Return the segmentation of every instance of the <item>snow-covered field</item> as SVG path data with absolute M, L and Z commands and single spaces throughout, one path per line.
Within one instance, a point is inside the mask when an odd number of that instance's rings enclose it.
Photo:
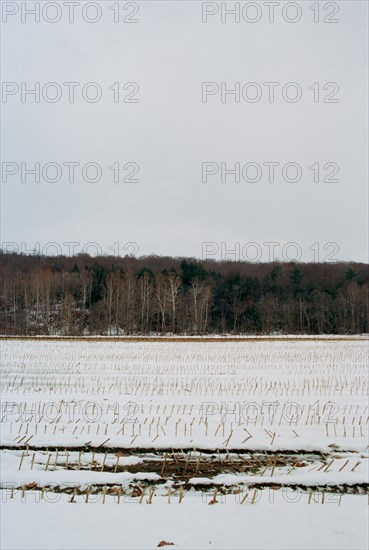
M 100 549 L 154 549 L 161 540 L 174 543 L 173 549 L 267 549 L 280 550 L 291 549 L 363 550 L 368 548 L 367 529 L 367 496 L 345 495 L 340 505 L 336 502 L 327 502 L 323 505 L 315 500 L 308 504 L 305 496 L 294 502 L 291 495 L 289 501 L 277 493 L 272 501 L 269 494 L 265 491 L 254 505 L 249 502 L 242 505 L 233 497 L 211 507 L 199 497 L 185 498 L 180 505 L 176 502 L 169 503 L 163 498 L 154 499 L 152 505 L 133 503 L 123 503 L 119 505 L 108 496 L 104 506 L 101 501 L 86 504 L 82 499 L 71 505 L 66 498 L 52 502 L 51 494 L 48 501 L 36 502 L 32 494 L 24 505 L 20 503 L 20 496 L 2 506 L 2 528 L 1 549 L 8 549 Z
M 2 548 L 154 548 L 163 539 L 180 548 L 367 548 L 368 476 L 368 339 L 321 339 L 280 338 L 270 341 L 105 341 L 101 339 L 78 341 L 8 339 L 1 342 L 1 416 Z

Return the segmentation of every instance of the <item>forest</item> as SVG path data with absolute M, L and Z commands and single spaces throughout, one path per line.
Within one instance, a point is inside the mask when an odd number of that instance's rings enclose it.
M 368 264 L 358 263 L 257 263 L 205 260 L 156 256 L 139 257 L 90 256 L 85 254 L 74 256 L 45 256 L 0 252 L 0 329 L 2 335 L 123 335 L 172 334 L 187 335 L 222 334 L 351 334 L 368 333 L 369 303 L 368 297 L 369 281 Z

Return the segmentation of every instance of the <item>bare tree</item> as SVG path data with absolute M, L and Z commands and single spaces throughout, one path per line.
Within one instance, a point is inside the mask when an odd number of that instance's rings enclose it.
M 175 272 L 171 271 L 168 275 L 168 291 L 169 299 L 171 310 L 171 332 L 174 333 L 176 332 L 176 318 L 178 299 L 181 288 L 181 280 L 179 276 Z
M 168 292 L 168 281 L 166 277 L 162 273 L 158 273 L 155 278 L 155 292 L 156 302 L 158 306 L 160 318 L 160 327 L 163 335 L 166 331 L 166 319 L 168 304 L 169 293 Z

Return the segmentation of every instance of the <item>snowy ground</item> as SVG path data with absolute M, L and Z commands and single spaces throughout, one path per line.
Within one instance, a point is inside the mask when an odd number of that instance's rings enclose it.
M 367 376 L 368 340 L 344 341 L 216 342 L 79 342 L 23 341 L 14 340 L 2 342 L 2 444 L 7 446 L 22 445 L 66 447 L 83 445 L 117 447 L 166 448 L 211 448 L 314 450 L 328 451 L 331 444 L 345 450 L 366 450 L 368 430 L 368 380 Z
M 1 524 L 2 528 L 1 545 L 2 550 L 41 549 L 153 549 L 163 540 L 174 543 L 174 548 L 187 549 L 299 549 L 358 550 L 367 548 L 368 513 L 367 496 L 355 495 L 344 495 L 340 505 L 337 498 L 323 504 L 312 499 L 309 505 L 307 494 L 283 494 L 276 492 L 262 491 L 254 505 L 249 501 L 241 505 L 235 495 L 227 495 L 226 500 L 211 506 L 201 496 L 185 497 L 180 505 L 176 500 L 169 504 L 165 498 L 155 498 L 151 505 L 134 502 L 122 502 L 118 505 L 112 497 L 107 497 L 104 506 L 101 499 L 96 502 L 86 504 L 81 496 L 75 503 L 69 503 L 65 495 L 54 503 L 55 495 L 45 495 L 46 500 L 35 502 L 35 496 L 28 493 L 26 502 L 22 503 L 19 493 L 2 506 Z
M 1 345 L 1 440 L 2 548 L 154 548 L 164 539 L 179 548 L 307 548 L 367 548 L 368 496 L 368 340 L 364 338 L 282 339 L 271 341 L 175 342 L 123 341 L 2 340 Z

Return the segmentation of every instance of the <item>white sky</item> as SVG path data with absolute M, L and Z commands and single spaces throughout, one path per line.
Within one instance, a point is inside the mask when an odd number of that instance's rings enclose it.
M 74 182 L 69 184 L 66 166 L 59 182 L 36 181 L 29 175 L 21 182 L 21 171 L 2 182 L 2 242 L 26 243 L 31 250 L 35 243 L 57 242 L 65 254 L 68 250 L 62 243 L 77 241 L 76 253 L 87 243 L 96 241 L 105 253 L 117 241 L 123 251 L 125 243 L 136 242 L 139 256 L 150 253 L 202 257 L 203 242 L 212 242 L 220 260 L 220 244 L 230 249 L 256 241 L 263 252 L 261 260 L 268 260 L 268 250 L 263 243 L 272 241 L 281 243 L 274 255 L 282 260 L 282 246 L 293 241 L 301 247 L 303 261 L 313 260 L 312 244 L 319 243 L 322 260 L 332 249 L 322 250 L 326 243 L 336 242 L 340 250 L 333 257 L 339 260 L 368 261 L 367 216 L 368 88 L 368 4 L 364 1 L 339 2 L 338 23 L 314 23 L 310 0 L 299 2 L 303 15 L 295 25 L 282 20 L 281 5 L 276 7 L 275 22 L 269 24 L 267 7 L 259 2 L 262 17 L 258 23 L 221 21 L 220 11 L 202 23 L 202 1 L 139 1 L 138 24 L 114 23 L 110 0 L 99 2 L 103 17 L 94 25 L 81 18 L 82 1 L 76 8 L 75 23 L 68 23 L 68 8 L 60 1 L 62 20 L 53 24 L 27 16 L 25 24 L 21 22 L 21 2 L 2 2 L 14 5 L 20 9 L 2 25 L 2 81 L 28 84 L 58 82 L 64 91 L 59 103 L 35 102 L 29 95 L 22 104 L 20 91 L 2 103 L 2 163 L 31 164 L 57 162 L 99 163 L 103 176 L 97 184 L 84 181 L 78 168 Z M 259 182 L 234 182 L 231 177 L 222 184 L 219 174 L 202 181 L 202 162 L 262 164 L 267 161 L 300 163 L 303 178 L 297 183 L 284 182 L 278 168 L 274 183 L 268 183 L 266 167 Z M 229 100 L 223 104 L 218 93 L 203 103 L 201 94 L 202 82 L 257 83 L 262 87 L 262 98 L 256 103 Z M 113 103 L 110 87 L 114 82 L 139 84 L 138 103 Z M 310 168 L 316 161 L 321 167 L 330 161 L 339 164 L 338 183 L 315 183 Z M 137 162 L 139 183 L 113 183 L 113 163 Z M 338 103 L 314 103 L 311 85 L 319 81 L 322 99 L 333 89 L 323 90 L 325 82 L 339 83 Z M 88 103 L 81 98 L 81 87 L 88 82 L 97 82 L 104 93 L 98 103 Z M 304 94 L 298 103 L 283 101 L 280 89 L 288 82 L 298 82 Z M 74 103 L 69 103 L 64 82 L 80 82 Z M 268 91 L 263 82 L 280 82 L 274 103 L 268 102 Z M 332 10 L 321 1 L 321 20 Z M 127 5 L 122 17 L 134 9 Z

